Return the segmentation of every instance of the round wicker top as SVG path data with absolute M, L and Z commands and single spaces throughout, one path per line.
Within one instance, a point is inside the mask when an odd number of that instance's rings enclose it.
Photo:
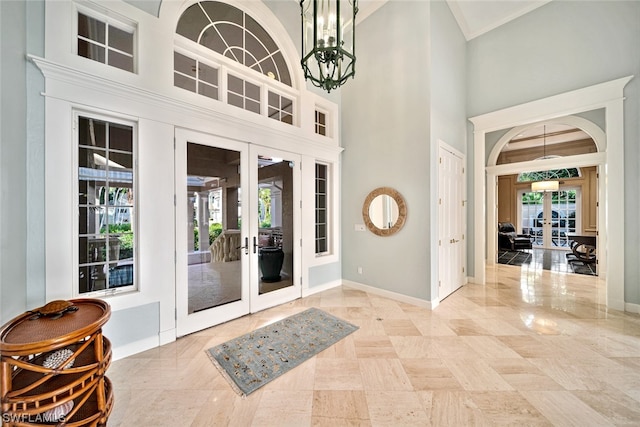
M 75 299 L 70 301 L 78 307 L 78 311 L 65 313 L 62 317 L 55 319 L 43 316 L 30 321 L 34 314 L 30 312 L 26 312 L 5 324 L 0 331 L 0 353 L 8 355 L 20 355 L 47 351 L 73 343 L 98 331 L 106 323 L 110 316 L 110 305 L 104 301 L 97 299 Z

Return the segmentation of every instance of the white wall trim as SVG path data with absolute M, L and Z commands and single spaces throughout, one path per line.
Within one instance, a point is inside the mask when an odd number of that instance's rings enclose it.
M 487 176 L 485 157 L 486 150 L 485 139 L 486 134 L 492 131 L 521 126 L 571 115 L 582 112 L 605 108 L 606 124 L 606 163 L 603 168 L 606 175 L 600 179 L 600 193 L 602 202 L 599 212 L 599 228 L 603 231 L 601 239 L 605 240 L 602 252 L 608 261 L 604 276 L 607 281 L 607 304 L 610 308 L 624 310 L 624 213 L 618 210 L 614 219 L 609 214 L 609 206 L 624 206 L 624 88 L 633 76 L 622 78 L 477 116 L 469 119 L 474 124 L 474 223 L 475 227 L 474 240 L 474 274 L 479 283 L 484 284 L 486 279 L 485 267 L 487 258 L 487 249 L 488 232 L 492 229 L 488 225 L 489 221 L 495 222 L 495 196 L 494 175 Z M 606 256 L 614 250 L 606 242 L 616 242 L 615 252 L 617 256 Z
M 369 293 L 392 299 L 397 301 L 406 303 L 429 309 L 435 308 L 439 303 L 438 301 L 429 301 L 413 297 L 390 291 L 370 286 L 365 284 L 343 279 L 341 284 L 344 286 L 356 289 Z
M 637 314 L 640 314 L 640 306 L 639 304 L 629 303 L 625 303 L 624 305 L 626 313 L 627 312 L 633 313 Z
M 132 355 L 157 347 L 162 344 L 158 336 L 154 337 L 151 337 L 114 347 L 112 351 L 114 361 L 125 358 Z
M 304 298 L 324 291 L 338 287 L 342 285 L 342 280 L 336 280 L 320 285 L 311 287 L 303 286 L 302 291 L 302 298 Z

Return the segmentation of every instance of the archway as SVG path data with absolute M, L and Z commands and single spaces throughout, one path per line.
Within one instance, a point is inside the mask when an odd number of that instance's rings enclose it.
M 518 172 L 510 165 L 494 166 L 501 147 L 524 127 L 550 120 L 563 120 L 575 114 L 604 108 L 606 128 L 603 135 L 597 135 L 597 129 L 586 130 L 594 139 L 598 138 L 598 149 L 604 148 L 602 152 L 572 156 L 570 165 L 562 158 L 540 160 L 532 165 L 528 162 L 519 163 L 517 167 L 541 168 L 578 167 L 597 164 L 600 169 L 599 191 L 602 196 L 599 208 L 599 227 L 603 256 L 606 260 L 602 278 L 607 282 L 607 306 L 624 311 L 624 213 L 617 209 L 615 219 L 608 215 L 616 206 L 624 206 L 624 154 L 623 150 L 624 100 L 624 87 L 631 80 L 630 76 L 482 115 L 469 119 L 474 125 L 474 201 L 473 205 L 474 219 L 474 246 L 472 251 L 474 262 L 474 282 L 484 284 L 486 279 L 485 268 L 489 251 L 493 250 L 494 240 L 488 237 L 495 234 L 495 210 L 486 207 L 495 206 L 496 194 L 495 179 L 498 174 Z M 496 145 L 485 161 L 487 133 L 511 128 Z M 612 249 L 609 242 L 615 242 L 616 257 L 609 257 Z

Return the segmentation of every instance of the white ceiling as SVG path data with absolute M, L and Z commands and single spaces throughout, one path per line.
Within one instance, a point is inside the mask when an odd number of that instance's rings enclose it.
M 446 0 L 462 32 L 467 40 L 472 39 L 531 11 L 547 3 L 552 0 Z M 388 1 L 400 1 L 398 0 L 358 0 L 359 11 L 357 18 L 358 23 L 365 19 Z

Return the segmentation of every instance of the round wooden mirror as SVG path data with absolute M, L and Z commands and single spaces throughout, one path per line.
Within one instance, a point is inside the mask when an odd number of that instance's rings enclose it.
M 381 236 L 387 236 L 397 233 L 403 226 L 405 222 L 407 213 L 406 203 L 400 193 L 393 188 L 385 187 L 381 187 L 372 191 L 367 197 L 363 205 L 362 213 L 364 221 L 368 229 L 375 234 Z

